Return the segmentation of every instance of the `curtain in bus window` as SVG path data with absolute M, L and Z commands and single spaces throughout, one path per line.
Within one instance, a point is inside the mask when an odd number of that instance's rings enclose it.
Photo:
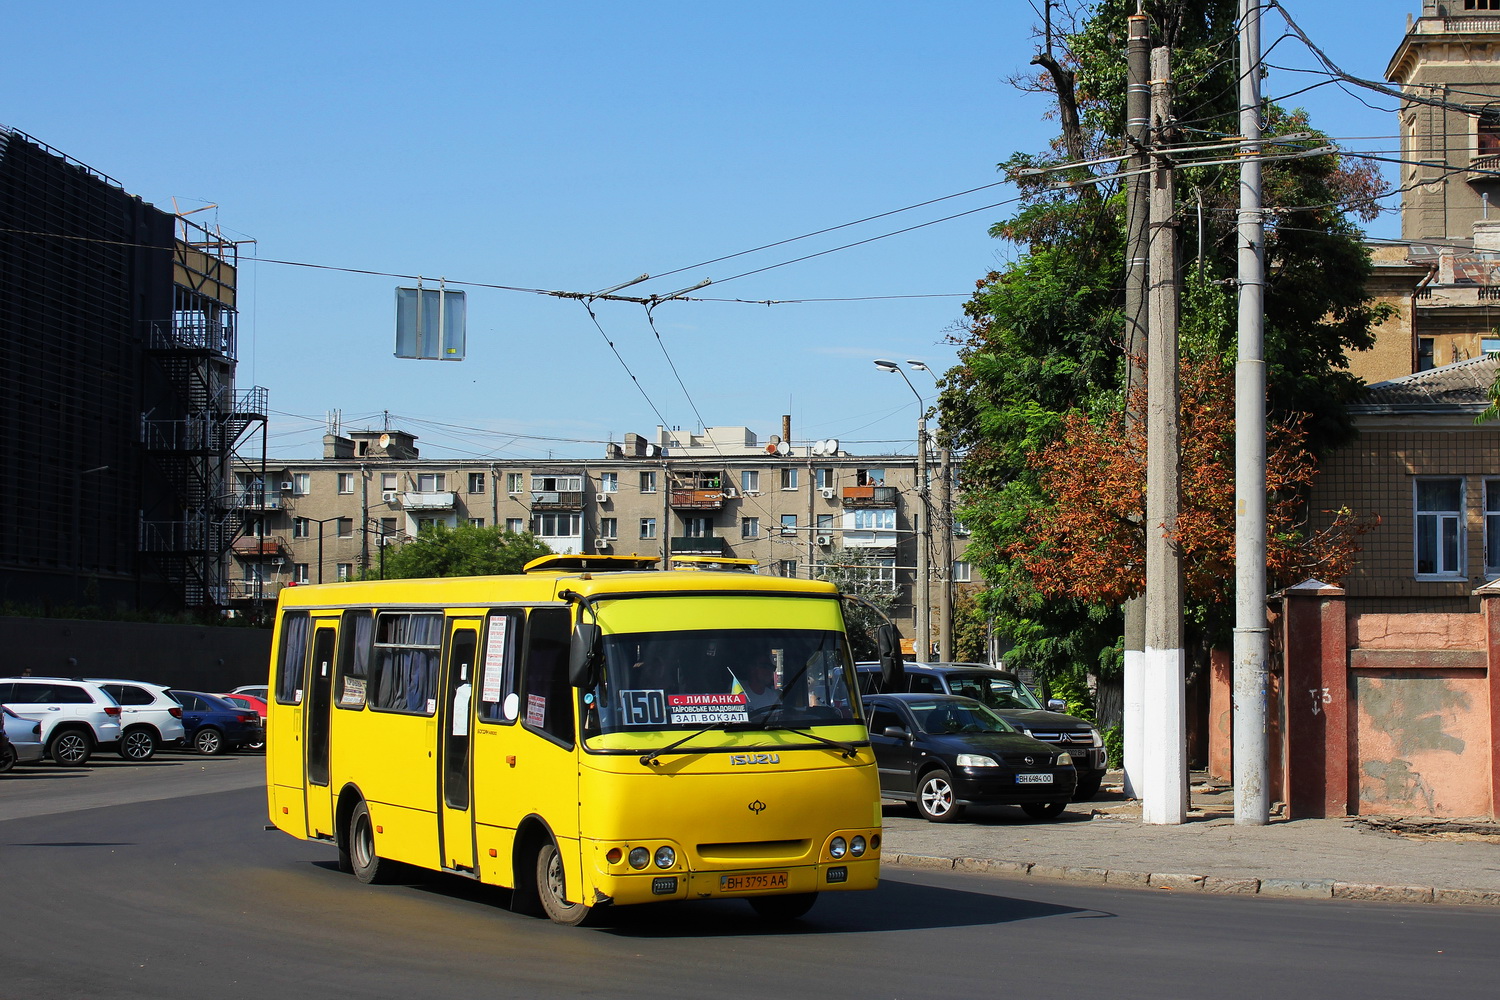
M 377 623 L 373 658 L 374 688 L 370 701 L 373 707 L 392 711 L 428 714 L 434 711 L 441 645 L 443 616 L 439 614 L 380 614 Z
M 306 612 L 289 612 L 283 617 L 280 656 L 276 678 L 276 699 L 284 704 L 296 704 L 301 702 L 301 692 L 308 642 L 309 618 Z

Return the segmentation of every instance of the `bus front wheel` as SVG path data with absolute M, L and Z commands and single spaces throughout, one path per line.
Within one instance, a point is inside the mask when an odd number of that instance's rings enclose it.
M 581 924 L 589 917 L 591 908 L 585 904 L 568 902 L 566 895 L 565 874 L 561 856 L 554 842 L 549 839 L 538 852 L 536 863 L 536 884 L 543 910 L 552 921 L 563 925 L 574 926 Z
M 812 908 L 817 898 L 817 892 L 757 897 L 750 897 L 746 900 L 759 916 L 766 920 L 776 922 L 788 922 L 802 917 Z
M 388 881 L 394 869 L 395 862 L 380 857 L 375 851 L 373 826 L 371 821 L 367 804 L 361 800 L 352 813 L 346 838 L 352 871 L 356 878 L 364 884 L 373 884 Z

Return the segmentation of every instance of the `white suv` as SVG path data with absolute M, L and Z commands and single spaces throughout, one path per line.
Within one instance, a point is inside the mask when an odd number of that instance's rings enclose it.
M 120 705 L 97 684 L 80 679 L 48 677 L 0 677 L 0 701 L 18 715 L 42 723 L 41 740 L 49 757 L 58 764 L 80 766 L 87 762 L 96 748 L 111 748 L 117 745 L 121 734 Z
M 161 746 L 180 746 L 183 741 L 182 706 L 169 694 L 164 686 L 138 681 L 90 678 L 91 682 L 100 686 L 119 703 L 121 710 L 121 733 L 118 749 L 120 757 L 134 761 L 144 761 L 152 758 Z

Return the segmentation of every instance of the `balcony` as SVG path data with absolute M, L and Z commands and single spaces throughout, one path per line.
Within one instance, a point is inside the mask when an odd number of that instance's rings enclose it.
M 670 504 L 673 509 L 707 510 L 717 510 L 723 508 L 726 497 L 725 490 L 721 488 L 680 488 L 674 487 L 671 492 Z
M 531 511 L 538 511 L 556 510 L 561 511 L 582 511 L 584 507 L 584 494 L 580 491 L 532 491 L 531 496 Z
M 729 551 L 725 538 L 714 536 L 708 537 L 671 537 L 670 542 L 670 554 L 675 555 L 710 555 L 723 556 Z
M 895 487 L 879 486 L 851 486 L 842 488 L 842 506 L 848 508 L 883 508 L 896 506 L 898 491 Z
M 258 598 L 269 600 L 275 600 L 280 591 L 286 584 L 280 581 L 249 581 L 240 579 L 227 581 L 227 600 L 238 601 L 254 600 Z
M 237 537 L 232 544 L 234 555 L 246 559 L 272 558 L 283 555 L 287 547 L 285 538 L 281 536 L 250 536 Z
M 402 507 L 408 510 L 448 510 L 453 508 L 455 504 L 455 493 L 451 491 L 438 491 L 434 492 L 406 492 L 402 494 Z
M 280 495 L 261 490 L 234 491 L 228 495 L 228 505 L 234 508 L 260 510 L 278 510 L 282 508 L 282 500 Z

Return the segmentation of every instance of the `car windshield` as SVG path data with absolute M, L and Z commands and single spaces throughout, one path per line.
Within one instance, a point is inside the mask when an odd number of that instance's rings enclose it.
M 912 701 L 907 703 L 921 732 L 932 734 L 975 733 L 1009 733 L 1017 730 L 984 705 L 968 701 L 944 700 L 940 701 Z
M 980 673 L 968 674 L 948 674 L 947 679 L 949 693 L 979 701 L 992 708 L 998 709 L 1037 710 L 1044 708 L 1030 689 L 1018 681 L 1009 678 Z
M 591 712 L 585 726 L 596 733 L 633 732 L 714 728 L 763 729 L 849 723 L 857 718 L 841 633 L 811 629 L 706 629 L 686 631 L 608 634 L 603 637 L 604 663 L 603 677 L 593 693 L 597 712 Z

